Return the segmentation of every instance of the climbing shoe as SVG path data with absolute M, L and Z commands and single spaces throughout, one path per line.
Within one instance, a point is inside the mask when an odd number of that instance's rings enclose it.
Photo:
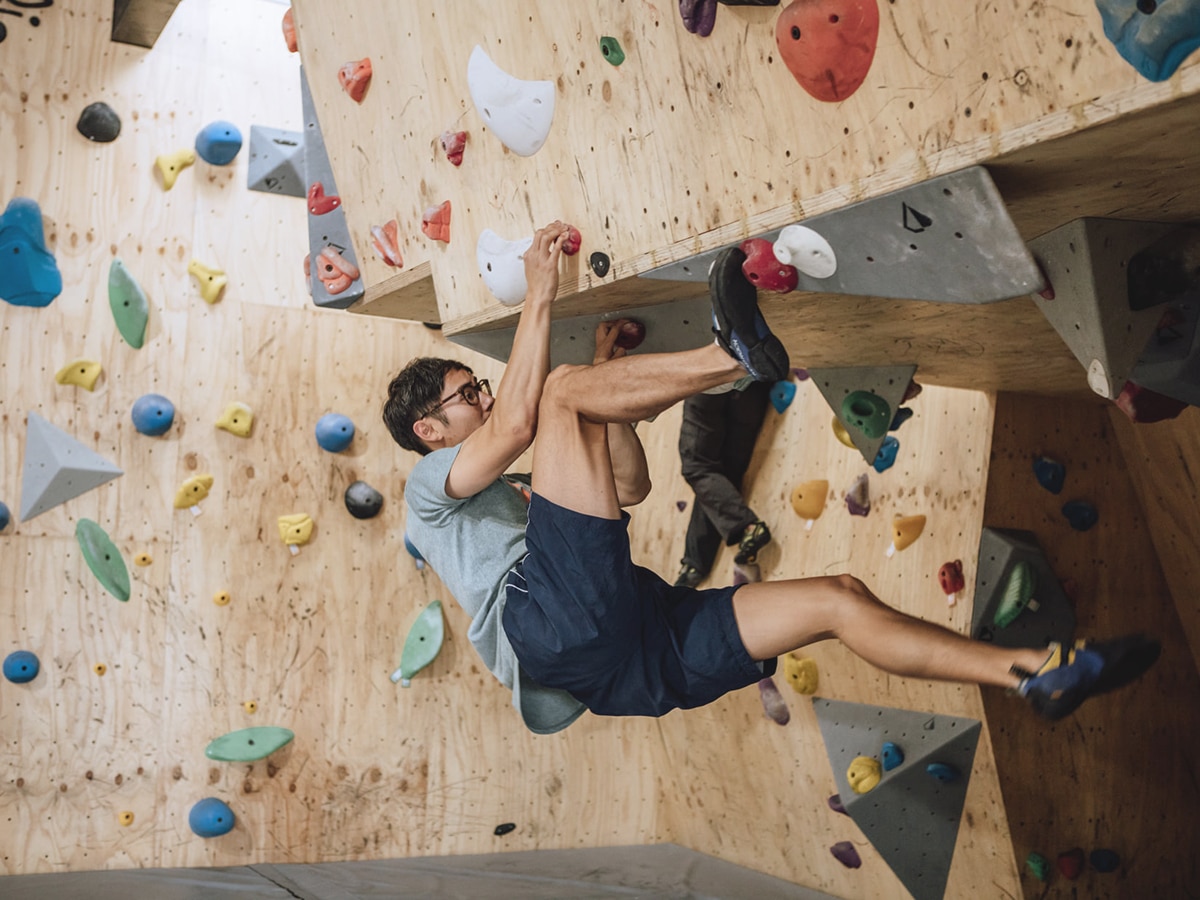
M 789 359 L 785 347 L 771 332 L 757 306 L 757 289 L 743 276 L 742 265 L 747 257 L 738 247 L 730 247 L 720 252 L 709 273 L 709 285 L 713 319 L 713 330 L 721 347 L 738 361 L 756 381 L 775 382 L 785 379 L 789 373 Z
M 745 529 L 739 543 L 739 549 L 734 559 L 735 565 L 744 565 L 756 562 L 758 551 L 771 541 L 771 534 L 765 523 L 760 520 L 750 524 Z
M 1147 671 L 1159 657 L 1161 646 L 1158 641 L 1141 635 L 1131 635 L 1107 641 L 1080 641 L 1071 649 L 1055 642 L 1050 645 L 1050 655 L 1037 673 L 1024 673 L 1017 692 L 1028 699 L 1036 712 L 1049 720 L 1058 720 L 1070 714 L 1090 697 L 1111 691 L 1131 683 Z
M 700 572 L 696 567 L 689 564 L 685 561 L 673 586 L 677 587 L 696 588 L 705 577 L 705 573 Z

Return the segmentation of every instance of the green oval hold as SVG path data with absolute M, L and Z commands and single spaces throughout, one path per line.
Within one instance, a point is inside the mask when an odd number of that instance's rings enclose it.
M 856 391 L 847 395 L 842 402 L 841 417 L 846 425 L 855 427 L 870 439 L 876 439 L 886 435 L 892 418 L 892 413 L 889 405 L 884 399 L 869 391 Z
M 390 676 L 393 683 L 399 682 L 403 687 L 408 687 L 413 676 L 432 662 L 440 651 L 444 638 L 444 624 L 441 601 L 435 600 L 424 609 L 411 628 L 403 648 L 400 668 Z
M 131 593 L 131 586 L 128 571 L 120 552 L 104 530 L 98 523 L 89 519 L 79 519 L 76 528 L 76 537 L 87 564 L 101 585 L 121 601 L 128 601 Z
M 114 259 L 110 267 L 108 284 L 109 300 L 117 327 L 125 341 L 136 349 L 143 347 L 148 320 L 149 308 L 145 293 L 118 257 Z
M 605 59 L 614 66 L 619 66 L 625 61 L 625 55 L 617 38 L 610 36 L 602 36 L 599 42 L 601 51 Z
M 1036 572 L 1028 561 L 1019 561 L 1012 567 L 1004 591 L 994 617 L 994 624 L 1000 628 L 1005 628 L 1015 620 L 1027 607 L 1036 587 Z
M 234 731 L 213 740 L 206 747 L 205 754 L 208 758 L 219 761 L 246 762 L 255 761 L 266 757 L 293 741 L 294 734 L 290 729 L 274 726 L 258 726 Z

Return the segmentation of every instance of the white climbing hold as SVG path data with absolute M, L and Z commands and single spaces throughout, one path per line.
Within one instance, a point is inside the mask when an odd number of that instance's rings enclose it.
M 478 44 L 471 53 L 467 73 L 469 91 L 477 111 L 488 127 L 505 146 L 520 156 L 527 157 L 537 152 L 545 142 L 553 119 L 555 100 L 554 84 L 550 81 L 524 81 L 505 72 L 496 65 Z
M 527 290 L 523 256 L 532 243 L 532 236 L 510 242 L 488 228 L 480 234 L 477 243 L 477 262 L 483 281 L 493 295 L 504 305 L 517 305 L 524 300 Z
M 773 246 L 775 256 L 781 263 L 793 266 L 802 273 L 811 277 L 823 279 L 831 276 L 837 271 L 837 261 L 835 252 L 827 240 L 815 231 L 805 226 L 793 224 L 782 229 Z

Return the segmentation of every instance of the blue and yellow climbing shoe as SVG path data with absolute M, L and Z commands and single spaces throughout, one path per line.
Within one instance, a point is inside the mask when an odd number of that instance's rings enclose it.
M 772 537 L 766 524 L 759 519 L 746 527 L 739 541 L 739 550 L 734 559 L 735 564 L 740 565 L 756 563 L 758 552 L 771 541 Z
M 762 382 L 777 382 L 789 376 L 789 356 L 783 345 L 771 332 L 758 308 L 756 287 L 743 275 L 742 268 L 746 255 L 736 246 L 722 251 L 715 260 L 709 274 L 709 285 L 713 316 L 713 330 L 721 347 L 738 361 L 755 380 Z
M 1145 673 L 1156 661 L 1161 651 L 1160 642 L 1142 635 L 1131 635 L 1107 641 L 1080 641 L 1071 649 L 1055 642 L 1050 645 L 1050 656 L 1036 674 L 1014 670 L 1023 677 L 1016 692 L 1028 699 L 1036 712 L 1049 720 L 1058 720 L 1070 714 L 1089 698 L 1127 685 Z

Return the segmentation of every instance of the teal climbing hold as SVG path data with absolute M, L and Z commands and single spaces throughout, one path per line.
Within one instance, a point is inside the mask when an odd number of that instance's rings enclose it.
M 1025 862 L 1026 866 L 1035 879 L 1041 882 L 1047 882 L 1050 872 L 1050 864 L 1048 859 L 1035 851 L 1031 851 L 1028 855 Z
M 958 780 L 961 776 L 960 771 L 955 767 L 949 764 L 941 762 L 931 762 L 926 767 L 926 773 L 938 781 L 944 783 L 950 783 Z
M 108 289 L 110 305 L 117 327 L 125 341 L 132 347 L 137 349 L 143 346 L 149 313 L 148 301 L 144 292 L 119 258 L 114 258 L 109 270 Z
M 4 262 L 0 274 L 0 298 L 16 306 L 46 307 L 62 292 L 62 279 L 54 257 L 46 245 L 40 207 L 30 198 L 17 197 L 12 199 L 0 217 L 0 257 Z
M 1170 78 L 1182 62 L 1200 46 L 1200 4 L 1185 0 L 1095 0 L 1101 17 L 1104 33 L 1124 59 L 1148 80 L 1159 82 Z
M 416 546 L 412 542 L 407 533 L 404 533 L 404 544 L 407 551 L 414 560 L 417 569 L 423 569 L 425 565 L 425 561 L 423 556 Z
M 259 726 L 234 731 L 212 740 L 205 749 L 205 754 L 208 758 L 219 761 L 246 762 L 255 761 L 266 757 L 285 746 L 293 740 L 294 734 L 290 729 L 274 726 Z
M 775 383 L 772 387 L 769 395 L 770 401 L 776 412 L 782 414 L 790 405 L 793 401 L 797 389 L 795 384 L 787 380 L 782 380 Z
M 846 426 L 857 428 L 867 437 L 873 440 L 885 436 L 892 419 L 892 411 L 886 400 L 870 391 L 860 390 L 849 393 L 844 399 L 841 406 L 841 417 Z
M 434 600 L 423 610 L 410 630 L 403 649 L 400 667 L 390 676 L 393 683 L 399 682 L 403 687 L 408 687 L 413 676 L 432 662 L 440 651 L 444 638 L 444 624 L 441 601 Z
M 1036 587 L 1036 572 L 1028 561 L 1018 561 L 1012 567 L 1002 596 L 994 616 L 994 626 L 1004 628 L 1011 624 L 1027 607 Z
M 884 771 L 890 771 L 900 766 L 904 761 L 904 754 L 901 748 L 893 742 L 889 741 L 885 741 L 882 746 L 881 760 Z
M 886 435 L 871 466 L 879 473 L 883 473 L 895 464 L 900 446 L 898 439 L 891 435 Z
M 228 833 L 234 826 L 236 822 L 236 817 L 228 805 L 217 798 L 205 798 L 195 804 L 189 813 L 189 825 L 196 835 L 206 838 L 217 837 Z
M 76 528 L 76 536 L 86 563 L 102 586 L 121 601 L 128 601 L 131 593 L 131 586 L 128 571 L 120 552 L 104 530 L 99 524 L 89 519 L 83 518 L 78 521 Z
M 15 684 L 23 684 L 32 681 L 40 671 L 40 662 L 36 654 L 23 650 L 11 652 L 3 661 L 3 674 L 6 679 Z
M 625 55 L 617 38 L 610 36 L 602 36 L 599 42 L 601 52 L 607 62 L 615 66 L 621 65 L 625 59 Z
M 3 532 L 9 524 L 11 520 L 11 514 L 9 509 L 6 504 L 0 501 L 0 532 Z

